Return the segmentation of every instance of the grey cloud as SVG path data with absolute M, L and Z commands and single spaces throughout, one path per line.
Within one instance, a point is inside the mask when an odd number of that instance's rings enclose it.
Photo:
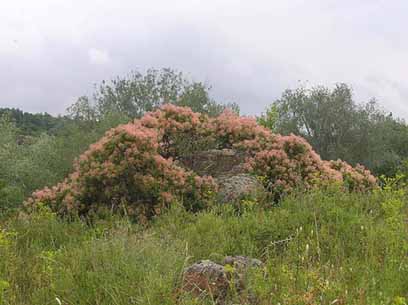
M 331 85 L 337 82 L 345 82 L 354 86 L 357 100 L 364 101 L 375 95 L 385 107 L 401 116 L 408 117 L 407 101 L 408 40 L 405 36 L 405 30 L 408 26 L 405 16 L 408 6 L 407 1 L 325 1 L 321 0 L 265 1 L 233 1 L 229 0 L 213 1 L 137 1 L 123 0 L 119 4 L 98 0 L 82 1 L 40 0 L 33 5 L 21 0 L 6 4 L 0 16 L 0 106 L 18 107 L 28 111 L 46 111 L 59 114 L 80 95 L 92 93 L 94 83 L 120 75 L 125 75 L 133 69 L 145 70 L 150 67 L 173 67 L 189 74 L 195 80 L 207 82 L 213 86 L 213 96 L 219 100 L 238 102 L 245 114 L 261 113 L 265 106 L 278 97 L 285 88 L 298 86 L 298 79 L 313 84 Z

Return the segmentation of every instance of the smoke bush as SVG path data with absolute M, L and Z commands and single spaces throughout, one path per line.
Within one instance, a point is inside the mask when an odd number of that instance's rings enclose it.
M 87 215 L 97 213 L 104 209 L 109 209 L 114 212 L 118 211 L 137 216 L 140 220 L 144 220 L 155 214 L 159 214 L 164 207 L 175 199 L 184 198 L 187 204 L 191 204 L 190 208 L 197 209 L 204 206 L 215 186 L 211 177 L 201 177 L 176 165 L 171 158 L 165 158 L 159 154 L 159 132 L 154 129 L 144 127 L 138 122 L 120 126 L 107 132 L 101 140 L 94 144 L 76 161 L 73 173 L 63 182 L 50 189 L 48 188 L 35 192 L 27 205 L 42 203 L 49 205 L 60 214 L 78 213 L 80 215 Z
M 153 112 L 148 113 L 139 120 L 114 128 L 76 160 L 73 172 L 62 182 L 51 188 L 45 188 L 36 192 L 25 202 L 28 209 L 40 203 L 48 205 L 59 214 L 64 215 L 73 213 L 81 215 L 91 215 L 107 209 L 136 216 L 143 221 L 160 212 L 175 200 L 181 201 L 188 209 L 197 210 L 208 205 L 217 186 L 212 177 L 199 176 L 178 162 L 183 156 L 208 149 L 233 148 L 246 154 L 246 167 L 248 171 L 262 178 L 267 190 L 276 195 L 287 193 L 299 186 L 309 189 L 319 185 L 323 182 L 339 182 L 352 191 L 366 191 L 376 186 L 376 179 L 362 166 L 353 167 L 342 161 L 322 161 L 320 157 L 304 139 L 293 135 L 285 136 L 272 134 L 270 130 L 258 125 L 255 119 L 239 116 L 227 110 L 216 118 L 193 112 L 190 108 L 168 104 Z

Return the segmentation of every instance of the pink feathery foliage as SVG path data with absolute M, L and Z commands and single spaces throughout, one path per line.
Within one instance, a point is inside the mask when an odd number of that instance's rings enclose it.
M 158 132 L 154 129 L 144 127 L 140 122 L 136 122 L 120 126 L 107 132 L 101 140 L 94 144 L 75 162 L 74 171 L 65 181 L 50 189 L 48 188 L 35 192 L 27 202 L 27 206 L 31 207 L 39 203 L 45 204 L 61 215 L 68 215 L 72 213 L 82 215 L 91 215 L 107 209 L 116 212 L 123 212 L 129 215 L 134 215 L 142 221 L 154 215 L 158 214 L 175 199 L 185 199 L 190 209 L 198 209 L 203 207 L 210 198 L 216 186 L 211 177 L 201 177 L 176 165 L 171 158 L 165 158 L 159 154 Z
M 304 139 L 295 135 L 283 136 L 274 134 L 269 130 L 258 125 L 255 119 L 248 117 L 241 117 L 230 111 L 226 111 L 217 117 L 213 118 L 193 112 L 190 108 L 168 104 L 155 111 L 148 113 L 141 119 L 110 130 L 75 161 L 74 170 L 64 181 L 51 188 L 46 188 L 36 192 L 27 200 L 26 205 L 32 207 L 40 203 L 46 204 L 61 215 L 73 214 L 90 215 L 104 209 L 126 213 L 144 220 L 161 212 L 163 208 L 175 201 L 180 201 L 190 209 L 195 210 L 205 207 L 210 201 L 217 186 L 211 177 L 202 177 L 180 165 L 176 160 L 200 150 L 232 148 L 244 152 L 247 156 L 245 165 L 248 171 L 262 178 L 265 186 L 272 194 L 279 195 L 290 192 L 297 187 L 308 189 L 327 183 L 333 182 L 343 184 L 351 191 L 366 191 L 376 187 L 376 179 L 370 172 L 360 165 L 354 168 L 343 161 L 322 161 L 320 157 Z
M 213 132 L 214 128 L 212 122 L 208 116 L 193 112 L 189 107 L 181 107 L 170 104 L 166 104 L 156 111 L 148 113 L 142 119 L 135 121 L 135 125 L 139 123 L 144 127 L 152 129 L 158 132 L 159 137 L 158 141 L 160 154 L 167 158 L 177 159 L 186 153 L 190 154 L 197 151 L 215 146 L 215 138 Z
M 253 172 L 262 177 L 266 187 L 272 193 L 278 196 L 289 193 L 296 187 L 301 187 L 304 189 L 310 189 L 323 183 L 332 182 L 342 182 L 342 178 L 341 174 L 329 167 L 322 161 L 320 157 L 304 139 L 295 135 L 285 136 L 277 135 L 271 149 L 263 150 L 255 154 L 249 161 L 249 169 Z
M 223 148 L 234 148 L 244 150 L 250 153 L 270 148 L 274 141 L 274 136 L 269 129 L 258 125 L 255 118 L 239 116 L 230 110 L 226 110 L 219 116 L 213 119 L 212 128 L 219 144 Z
M 353 167 L 348 163 L 341 160 L 335 161 L 326 161 L 329 167 L 336 171 L 341 173 L 345 185 L 349 190 L 354 191 L 362 192 L 370 190 L 377 184 L 377 179 L 372 175 L 370 171 L 363 166 L 359 164 L 356 165 L 356 167 Z

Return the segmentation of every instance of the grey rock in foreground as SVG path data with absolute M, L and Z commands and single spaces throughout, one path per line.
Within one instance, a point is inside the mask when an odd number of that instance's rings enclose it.
M 256 299 L 250 292 L 244 295 L 245 288 L 245 276 L 249 268 L 260 268 L 263 264 L 259 260 L 243 256 L 227 256 L 224 260 L 222 265 L 213 262 L 209 260 L 200 261 L 185 269 L 183 274 L 182 291 L 189 293 L 196 297 L 209 297 L 218 304 L 225 304 L 229 289 L 234 289 L 241 299 L 245 299 L 245 303 L 254 304 L 256 303 Z
M 198 262 L 185 269 L 183 276 L 182 290 L 190 293 L 196 297 L 202 297 L 209 296 L 220 304 L 223 303 L 227 295 L 229 283 L 226 270 L 223 266 L 208 260 L 205 260 Z

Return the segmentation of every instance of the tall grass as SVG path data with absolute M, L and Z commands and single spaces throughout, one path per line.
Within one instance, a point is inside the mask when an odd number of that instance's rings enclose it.
M 334 189 L 294 195 L 283 200 L 279 206 L 267 209 L 245 202 L 239 210 L 230 206 L 222 206 L 193 215 L 176 206 L 152 222 L 148 228 L 142 228 L 123 219 L 114 218 L 101 220 L 91 226 L 79 220 L 67 222 L 44 210 L 25 218 L 19 217 L 9 218 L 1 221 L 0 246 L 0 305 L 26 305 L 67 304 L 71 305 L 150 304 L 212 304 L 211 300 L 197 300 L 179 291 L 182 272 L 186 266 L 201 259 L 221 260 L 225 255 L 245 255 L 262 259 L 265 268 L 251 271 L 248 277 L 247 289 L 256 295 L 259 304 L 405 304 L 408 296 L 408 245 L 407 206 L 404 192 L 385 190 L 367 194 L 351 194 Z M 230 304 L 238 304 L 238 299 L 231 293 Z

